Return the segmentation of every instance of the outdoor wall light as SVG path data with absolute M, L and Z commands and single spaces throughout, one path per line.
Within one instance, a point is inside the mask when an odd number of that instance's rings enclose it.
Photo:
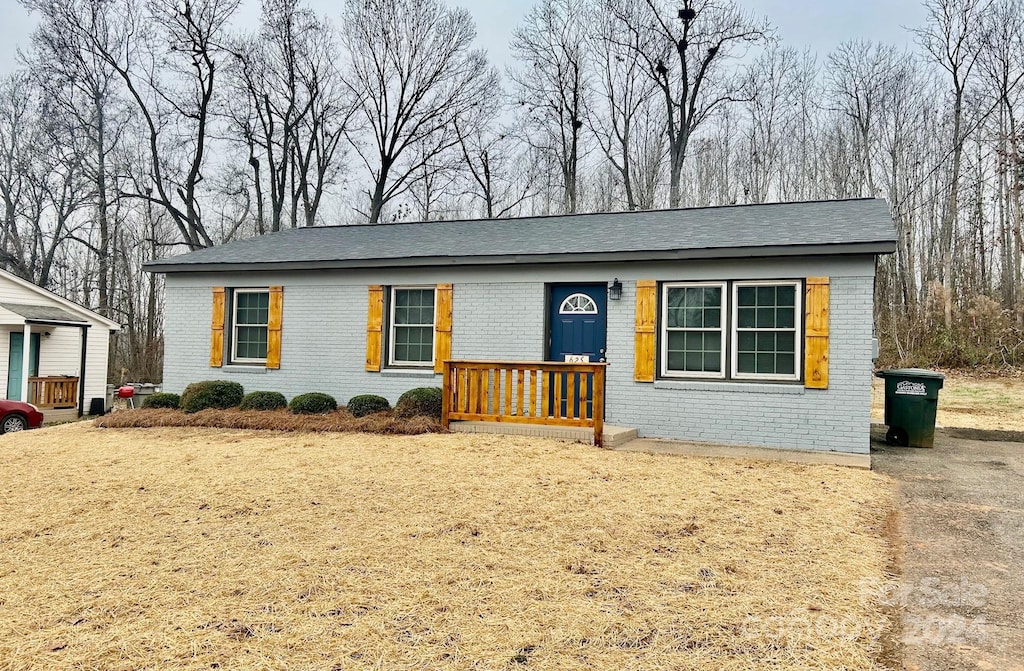
M 623 286 L 621 282 L 616 277 L 608 288 L 609 296 L 610 300 L 617 301 L 621 299 Z

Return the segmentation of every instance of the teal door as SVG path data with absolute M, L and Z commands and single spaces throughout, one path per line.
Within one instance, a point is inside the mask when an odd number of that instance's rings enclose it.
M 20 332 L 10 332 L 10 339 L 8 371 L 7 400 L 21 400 L 21 386 L 23 374 L 23 362 L 24 334 Z M 30 355 L 29 359 L 30 365 L 29 378 L 38 375 L 40 334 L 32 333 L 30 340 Z

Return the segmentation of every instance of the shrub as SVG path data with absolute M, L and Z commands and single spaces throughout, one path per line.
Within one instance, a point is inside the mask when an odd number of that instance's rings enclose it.
M 362 417 L 374 413 L 389 410 L 391 405 L 386 398 L 380 396 L 368 394 L 358 395 L 350 399 L 346 407 L 349 413 L 354 417 Z
M 440 420 L 442 411 L 443 390 L 438 387 L 423 387 L 412 389 L 402 394 L 395 407 L 396 416 L 403 417 L 424 416 Z
M 194 383 L 187 386 L 181 397 L 180 406 L 186 413 L 192 413 L 211 408 L 218 409 L 234 408 L 240 405 L 244 394 L 242 385 L 236 382 L 220 380 L 213 380 Z
M 288 407 L 293 414 L 325 414 L 333 411 L 337 409 L 337 402 L 333 397 L 327 394 L 318 392 L 312 392 L 295 396 L 291 401 Z
M 142 408 L 170 408 L 177 409 L 180 405 L 181 398 L 178 394 L 162 392 L 158 392 L 147 396 L 143 401 Z
M 275 410 L 287 407 L 287 401 L 282 393 L 271 391 L 254 391 L 245 395 L 241 402 L 240 407 L 241 410 L 255 410 L 266 411 Z

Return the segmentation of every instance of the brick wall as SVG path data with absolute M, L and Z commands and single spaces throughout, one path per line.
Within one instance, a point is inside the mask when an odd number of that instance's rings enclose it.
M 512 283 L 468 282 L 453 285 L 453 323 L 452 354 L 454 359 L 486 359 L 539 360 L 544 358 L 545 340 L 545 284 L 541 282 L 516 282 Z
M 368 284 L 453 284 L 453 358 L 538 360 L 545 356 L 546 284 L 556 282 L 606 282 L 617 276 L 624 284 L 622 301 L 608 301 L 608 377 L 606 413 L 608 423 L 638 428 L 641 436 L 800 449 L 867 453 L 870 407 L 873 257 L 836 259 L 778 259 L 755 261 L 520 267 L 170 275 L 167 282 L 164 387 L 178 393 L 190 382 L 208 379 L 234 379 L 248 390 L 277 390 L 289 397 L 312 390 L 330 393 L 343 403 L 356 394 L 375 393 L 395 402 L 401 393 L 415 386 L 441 386 L 441 377 L 429 371 L 387 371 L 376 373 L 364 371 Z M 789 279 L 808 276 L 831 277 L 830 387 L 826 390 L 805 389 L 798 385 L 704 381 L 662 381 L 639 384 L 633 381 L 635 280 Z M 285 286 L 281 370 L 229 365 L 218 369 L 208 367 L 212 286 L 268 286 L 276 283 Z
M 678 438 L 718 443 L 798 449 L 868 453 L 869 445 L 873 281 L 872 277 L 831 277 L 830 355 L 829 388 L 825 390 L 807 389 L 797 385 L 710 381 L 658 381 L 652 384 L 633 382 L 633 360 L 634 324 L 632 311 L 609 311 L 609 351 L 622 352 L 623 365 L 608 368 L 607 422 L 637 427 L 642 437 Z M 622 303 L 632 306 L 636 283 L 630 282 L 624 286 Z

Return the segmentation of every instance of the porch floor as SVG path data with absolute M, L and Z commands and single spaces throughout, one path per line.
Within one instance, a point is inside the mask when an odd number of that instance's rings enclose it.
M 484 433 L 543 437 L 569 440 L 591 444 L 593 440 L 593 429 L 585 427 L 556 426 L 533 424 L 520 424 L 479 421 L 451 421 L 450 428 L 451 432 L 472 433 Z M 604 448 L 612 449 L 618 448 L 637 437 L 637 429 L 604 424 L 603 435 Z

